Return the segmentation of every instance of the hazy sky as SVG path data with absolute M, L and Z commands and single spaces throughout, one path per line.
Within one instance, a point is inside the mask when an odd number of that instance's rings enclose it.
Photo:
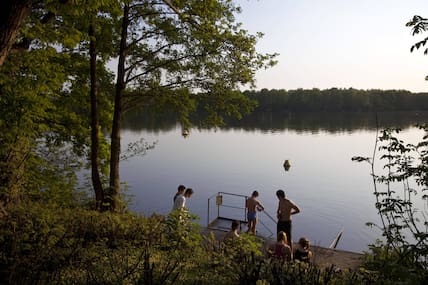
M 420 50 L 410 53 L 411 45 L 428 36 L 428 32 L 418 36 L 412 36 L 411 28 L 404 26 L 415 14 L 428 18 L 428 0 L 237 0 L 243 11 L 237 18 L 250 33 L 261 32 L 265 34 L 257 45 L 259 53 L 279 53 L 277 65 L 269 70 L 260 70 L 257 75 L 257 88 L 279 89 L 316 88 L 325 89 L 334 87 L 341 88 L 372 89 L 403 89 L 415 92 L 428 92 L 428 81 L 424 80 L 428 72 L 428 57 Z

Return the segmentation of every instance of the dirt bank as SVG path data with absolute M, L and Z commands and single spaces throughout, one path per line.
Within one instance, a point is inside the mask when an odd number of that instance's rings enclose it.
M 311 246 L 314 253 L 314 263 L 321 267 L 329 267 L 333 265 L 337 267 L 342 269 L 346 269 L 357 270 L 360 265 L 361 265 L 362 261 L 363 254 L 347 251 L 342 250 L 325 248 L 316 246 Z

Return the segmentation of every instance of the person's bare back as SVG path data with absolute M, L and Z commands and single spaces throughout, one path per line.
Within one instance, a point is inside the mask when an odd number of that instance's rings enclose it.
M 278 216 L 278 220 L 281 221 L 290 221 L 293 214 L 300 212 L 300 210 L 291 200 L 284 198 L 279 200 L 278 211 L 277 210 Z
M 292 225 L 291 216 L 300 212 L 299 207 L 290 200 L 285 197 L 285 192 L 280 189 L 276 193 L 276 195 L 279 200 L 277 214 L 278 221 L 277 224 L 277 233 L 284 231 L 287 237 L 288 243 L 291 249 L 293 248 L 292 231 Z
M 247 216 L 248 225 L 248 229 L 247 232 L 250 233 L 255 234 L 256 232 L 256 225 L 258 220 L 257 215 L 257 211 L 261 211 L 265 209 L 264 208 L 262 204 L 257 200 L 258 195 L 259 195 L 257 191 L 254 191 L 251 197 L 246 200 Z
M 246 206 L 248 210 L 248 212 L 254 213 L 255 212 L 259 209 L 261 209 L 263 208 L 258 200 L 254 197 L 251 197 L 247 199 Z

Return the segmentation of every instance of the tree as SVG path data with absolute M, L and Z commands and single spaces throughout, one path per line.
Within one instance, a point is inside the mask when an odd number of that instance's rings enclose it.
M 0 14 L 1 23 L 0 24 L 0 66 L 2 66 L 16 39 L 19 28 L 22 24 L 26 17 L 30 14 L 33 1 L 23 0 L 16 1 L 2 1 L 2 8 Z
M 70 0 L 62 0 L 58 1 L 48 0 L 7 0 L 1 2 L 0 17 L 0 67 L 2 66 L 6 58 L 11 50 L 17 50 L 28 49 L 32 39 L 25 38 L 21 38 L 17 41 L 19 30 L 28 16 L 35 10 L 37 10 L 45 8 L 48 12 L 41 15 L 40 22 L 45 23 L 49 22 L 55 15 L 54 11 L 57 9 L 50 9 L 50 8 L 65 4 Z
M 376 198 L 376 207 L 382 224 L 368 223 L 366 225 L 378 227 L 382 231 L 383 240 L 379 240 L 377 244 L 369 246 L 373 254 L 366 256 L 366 265 L 368 269 L 377 270 L 384 276 L 393 280 L 418 280 L 417 284 L 425 284 L 428 277 L 426 269 L 428 268 L 427 249 L 428 251 L 427 211 L 418 207 L 418 200 L 423 200 L 422 204 L 426 203 L 428 197 L 426 193 L 428 184 L 428 155 L 427 126 L 420 126 L 424 133 L 422 140 L 415 144 L 404 141 L 398 137 L 400 129 L 386 129 L 381 131 L 381 135 L 376 137 L 375 149 L 371 158 L 365 157 L 356 157 L 352 159 L 360 162 L 365 161 L 370 163 L 374 186 L 374 194 Z M 375 167 L 376 161 L 383 162 L 383 172 Z M 380 153 L 377 155 L 378 149 Z
M 419 198 L 426 203 L 428 196 L 425 192 L 428 188 L 428 135 L 428 125 L 418 126 L 424 133 L 423 137 L 417 144 L 407 143 L 396 136 L 400 133 L 399 129 L 387 129 L 382 131 L 382 135 L 376 138 L 375 150 L 372 158 L 355 157 L 353 160 L 370 162 L 376 199 L 376 205 L 382 224 L 378 225 L 372 223 L 368 225 L 380 227 L 385 240 L 371 246 L 372 254 L 368 259 L 367 265 L 381 272 L 384 276 L 396 280 L 422 284 L 427 282 L 428 259 L 427 255 L 428 249 L 427 213 L 426 209 L 418 209 L 416 202 Z M 405 26 L 412 27 L 412 36 L 428 31 L 428 19 L 415 15 Z M 378 148 L 382 153 L 379 159 L 385 161 L 383 168 L 386 170 L 386 174 L 375 173 L 375 156 Z M 412 45 L 410 51 L 424 47 L 428 41 L 428 37 Z M 424 48 L 424 55 L 428 54 L 428 48 Z
M 0 89 L 1 95 L 0 104 L 2 111 L 0 115 L 0 125 L 3 131 L 0 135 L 0 176 L 1 184 L 0 188 L 1 200 L 6 204 L 10 201 L 19 201 L 26 190 L 27 197 L 33 196 L 41 189 L 45 189 L 45 193 L 51 191 L 46 186 L 47 179 L 53 179 L 54 167 L 62 168 L 59 163 L 59 157 L 55 158 L 53 153 L 66 154 L 71 149 L 62 144 L 66 141 L 73 142 L 76 152 L 80 149 L 81 136 L 85 133 L 80 127 L 79 117 L 72 110 L 75 105 L 60 96 L 63 84 L 66 80 L 67 74 L 64 63 L 66 58 L 51 48 L 46 49 L 37 49 L 17 55 L 11 55 L 5 64 L 0 75 Z M 72 166 L 75 162 L 71 156 L 62 164 Z M 63 168 L 62 172 L 58 171 L 58 177 L 65 175 L 67 171 Z M 55 183 L 59 184 L 59 178 Z
M 102 211 L 105 200 L 105 193 L 100 172 L 101 167 L 100 162 L 100 129 L 98 99 L 98 88 L 97 65 L 101 64 L 104 69 L 105 65 L 105 60 L 111 57 L 113 50 L 110 45 L 102 44 L 107 42 L 105 36 L 105 30 L 112 30 L 112 23 L 111 19 L 115 17 L 107 18 L 98 15 L 107 10 L 112 15 L 116 15 L 115 10 L 119 7 L 116 1 L 112 1 L 98 2 L 94 1 L 90 7 L 84 3 L 83 8 L 88 13 L 83 13 L 83 17 L 78 23 L 84 23 L 84 27 L 88 26 L 89 55 L 90 61 L 90 99 L 91 111 L 90 119 L 91 125 L 91 148 L 90 153 L 91 175 L 92 185 L 95 193 L 96 209 Z M 97 57 L 100 53 L 103 60 L 99 63 Z M 88 21 L 86 17 L 87 14 L 92 15 Z M 96 47 L 99 41 L 101 47 Z M 98 33 L 95 32 L 96 28 L 98 28 Z
M 5 62 L 0 74 L 0 85 L 2 113 L 0 117 L 0 126 L 7 131 L 0 134 L 0 159 L 1 199 L 4 203 L 21 198 L 31 190 L 35 193 L 43 188 L 44 193 L 49 192 L 52 185 L 57 184 L 63 179 L 71 181 L 69 186 L 62 189 L 72 189 L 76 169 L 80 164 L 81 158 L 86 156 L 89 140 L 90 104 L 89 95 L 90 69 L 88 53 L 84 52 L 85 45 L 88 41 L 88 20 L 85 14 L 99 2 L 92 1 L 90 6 L 82 0 L 80 6 L 75 3 L 68 5 L 63 1 L 52 1 L 51 6 L 45 0 L 38 9 L 34 8 L 21 28 L 18 43 L 23 39 L 30 40 L 31 49 L 24 49 L 11 53 Z M 106 115 L 110 109 L 105 94 L 112 90 L 108 88 L 114 77 L 101 64 L 93 75 L 97 77 L 96 91 L 104 96 L 95 100 L 100 102 L 103 110 L 100 115 L 107 126 L 109 121 Z M 55 153 L 65 155 L 67 159 L 50 157 Z M 68 174 L 63 167 L 68 164 L 70 166 Z M 53 15 L 47 22 L 48 15 Z M 41 180 L 49 177 L 50 181 Z M 103 157 L 98 152 L 96 156 Z M 51 175 L 46 175 L 49 169 Z M 85 28 L 85 33 L 80 32 Z
M 412 35 L 414 36 L 422 33 L 427 31 L 428 29 L 428 19 L 417 15 L 416 15 L 405 25 L 412 28 Z M 419 41 L 413 45 L 411 47 L 410 51 L 412 52 L 416 49 L 420 48 L 425 47 L 428 41 L 428 37 L 425 37 L 423 40 Z M 426 47 L 424 51 L 424 55 L 428 55 L 428 47 Z M 424 79 L 428 80 L 428 76 Z
M 119 164 L 120 160 L 120 140 L 121 118 L 129 105 L 169 106 L 178 112 L 183 124 L 189 124 L 188 116 L 195 110 L 198 103 L 203 104 L 203 108 L 207 113 L 208 124 L 217 125 L 222 123 L 222 115 L 240 116 L 240 110 L 249 110 L 251 103 L 241 94 L 235 91 L 240 85 L 253 84 L 256 70 L 274 64 L 274 55 L 261 55 L 256 52 L 255 43 L 261 35 L 251 36 L 235 22 L 234 14 L 241 10 L 230 1 L 224 0 L 191 1 L 129 1 L 122 4 L 123 11 L 120 30 L 120 41 L 118 49 L 117 72 L 112 130 L 111 136 L 110 185 L 112 189 L 113 208 L 117 208 L 120 189 Z
M 55 77 L 62 76 L 48 97 L 42 90 L 32 108 L 37 108 L 43 97 L 52 103 L 48 110 L 55 113 L 55 119 L 44 125 L 45 129 L 31 133 L 27 132 L 18 136 L 30 138 L 29 145 L 38 145 L 38 140 L 42 139 L 50 143 L 69 142 L 76 146 L 80 156 L 85 153 L 88 139 L 92 138 L 91 158 L 93 183 L 98 206 L 104 198 L 105 194 L 98 160 L 102 160 L 98 145 L 101 126 L 111 131 L 110 150 L 110 167 L 111 209 L 118 209 L 120 189 L 119 167 L 121 148 L 120 142 L 121 116 L 132 107 L 144 105 L 152 110 L 171 110 L 177 113 L 182 125 L 189 126 L 191 113 L 197 109 L 204 111 L 205 119 L 197 123 L 212 126 L 221 125 L 225 116 L 239 117 L 253 107 L 254 103 L 239 92 L 238 87 L 253 83 L 256 70 L 274 64 L 274 55 L 261 55 L 256 52 L 255 45 L 260 34 L 250 35 L 235 21 L 234 14 L 241 10 L 228 0 L 184 1 L 82 1 L 51 1 L 31 2 L 33 9 L 22 26 L 16 43 L 30 43 L 32 49 L 22 51 L 25 58 L 38 52 L 50 52 L 46 65 L 37 70 L 10 69 L 17 71 L 13 77 L 6 77 L 10 86 L 23 75 L 28 82 L 28 95 L 37 94 L 37 89 L 30 89 L 31 84 L 35 84 L 43 90 L 44 82 L 32 80 L 37 72 Z M 117 63 L 116 79 L 114 92 L 112 125 L 106 115 L 109 109 L 108 103 L 99 109 L 99 100 L 107 101 L 111 76 L 106 70 L 106 63 L 112 60 Z M 82 123 L 58 129 L 54 126 L 62 120 L 62 114 Z M 50 67 L 51 59 L 63 69 L 55 76 L 43 70 Z M 9 104 L 12 115 L 14 101 L 18 101 L 21 93 L 12 91 Z M 15 56 L 4 62 L 12 67 L 19 58 Z M 67 110 L 61 114 L 56 113 L 59 107 Z M 116 14 L 117 6 L 122 10 L 121 15 Z M 10 139 L 6 145 L 12 146 L 14 139 Z M 5 181 L 17 176 L 11 173 Z M 8 151 L 5 147 L 4 158 L 8 157 Z M 87 131 L 90 125 L 92 130 L 92 136 Z M 47 112 L 44 106 L 39 112 Z M 8 163 L 4 163 L 4 169 L 8 169 Z M 92 106 L 91 117 L 88 106 Z M 5 122 L 10 123 L 8 118 L 4 117 Z M 15 65 L 25 69 L 25 65 Z M 51 101 L 52 95 L 58 99 Z M 9 85 L 3 85 L 4 91 Z M 45 116 L 39 116 L 43 122 Z

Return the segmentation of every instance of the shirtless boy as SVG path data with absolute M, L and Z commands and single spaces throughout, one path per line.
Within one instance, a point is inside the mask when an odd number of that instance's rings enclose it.
M 247 232 L 250 233 L 255 234 L 256 232 L 256 225 L 258 221 L 257 215 L 257 211 L 261 211 L 265 209 L 264 208 L 262 204 L 256 199 L 259 195 L 258 191 L 254 191 L 251 197 L 246 200 L 247 216 L 248 224 L 248 228 Z
M 292 250 L 292 234 L 291 236 L 292 228 L 292 221 L 291 216 L 300 212 L 299 207 L 290 200 L 285 198 L 285 192 L 282 190 L 277 190 L 276 194 L 279 200 L 278 208 L 277 213 L 278 220 L 277 227 L 277 233 L 284 231 L 287 236 L 287 240 L 290 247 Z

